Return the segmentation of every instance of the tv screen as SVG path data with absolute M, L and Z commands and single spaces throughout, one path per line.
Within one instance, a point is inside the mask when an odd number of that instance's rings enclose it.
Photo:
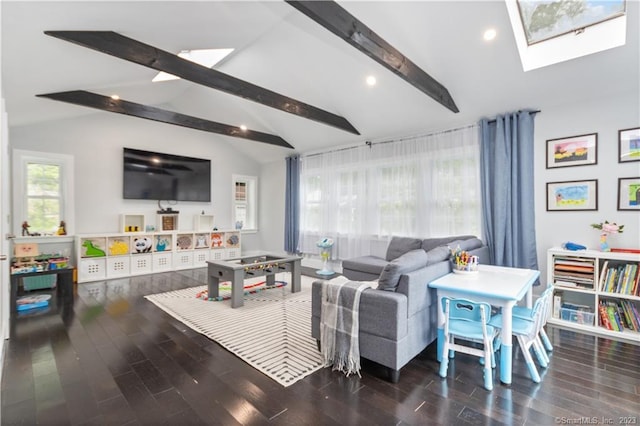
M 123 175 L 123 199 L 169 200 L 207 202 L 211 202 L 211 161 L 207 160 L 176 155 L 124 148 Z

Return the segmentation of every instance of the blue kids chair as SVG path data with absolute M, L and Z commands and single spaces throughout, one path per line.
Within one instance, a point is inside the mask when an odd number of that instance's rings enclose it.
M 443 379 L 447 376 L 449 357 L 453 358 L 456 351 L 480 357 L 484 365 L 484 387 L 490 392 L 493 388 L 493 378 L 492 369 L 495 365 L 495 358 L 493 354 L 493 340 L 495 336 L 495 328 L 489 322 L 492 307 L 487 303 L 479 303 L 464 299 L 444 297 L 441 300 L 445 319 L 444 326 L 444 339 L 442 350 L 442 359 L 439 374 Z M 462 345 L 460 340 L 471 342 L 482 343 L 482 349 L 469 345 Z
M 551 303 L 553 296 L 553 286 L 549 285 L 541 295 L 540 297 L 545 299 L 546 303 L 544 307 L 544 311 L 542 314 L 543 322 L 538 337 L 543 346 L 549 352 L 553 352 L 553 347 L 547 334 L 544 328 L 548 319 Z M 515 306 L 512 311 L 512 316 L 515 318 L 532 319 L 532 310 L 533 309 L 521 306 Z
M 542 328 L 546 320 L 546 313 L 549 300 L 551 296 L 551 291 L 546 294 L 546 290 L 543 296 L 539 297 L 536 301 L 529 317 L 522 318 L 513 316 L 512 325 L 512 334 L 516 337 L 530 374 L 532 380 L 536 383 L 540 383 L 541 379 L 531 355 L 531 348 L 535 353 L 541 367 L 546 368 L 549 362 L 549 358 L 541 341 L 539 335 Z M 497 329 L 501 331 L 502 318 L 502 314 L 497 314 L 490 320 L 490 324 Z

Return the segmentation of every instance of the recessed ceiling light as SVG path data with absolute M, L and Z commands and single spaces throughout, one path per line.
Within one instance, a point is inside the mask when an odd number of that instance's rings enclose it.
M 111 99 L 115 100 L 119 100 L 120 98 L 120 96 L 116 94 L 112 94 L 114 95 L 111 95 Z
M 243 124 L 239 126 L 241 130 L 241 131 L 245 132 L 243 131 L 247 131 L 247 126 Z
M 492 28 L 488 29 L 484 32 L 483 37 L 485 41 L 489 41 L 494 40 L 497 34 L 496 30 Z
M 231 48 L 226 49 L 210 49 L 188 50 L 184 50 L 177 54 L 177 56 L 206 67 L 211 68 L 231 53 L 235 49 Z M 171 80 L 180 79 L 180 78 L 171 74 L 163 72 L 159 72 L 152 80 L 154 82 Z
M 376 80 L 375 76 L 371 75 L 366 77 L 366 82 L 369 86 L 373 86 L 376 85 L 377 80 Z

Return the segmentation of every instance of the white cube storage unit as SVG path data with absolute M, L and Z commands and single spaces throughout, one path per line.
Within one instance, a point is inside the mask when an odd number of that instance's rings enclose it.
M 241 256 L 241 233 L 237 230 L 220 231 L 170 231 L 148 232 L 126 232 L 114 234 L 76 235 L 76 247 L 78 263 L 78 283 L 87 282 L 175 270 L 205 267 L 207 261 L 235 258 Z

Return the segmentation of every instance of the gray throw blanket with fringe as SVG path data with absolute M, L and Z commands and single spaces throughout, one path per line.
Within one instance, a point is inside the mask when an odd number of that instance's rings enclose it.
M 326 366 L 333 366 L 333 370 L 337 370 L 349 375 L 355 373 L 360 377 L 360 359 L 358 335 L 359 331 L 359 304 L 361 295 L 363 291 L 374 286 L 376 282 L 363 282 L 351 281 L 344 277 L 339 277 L 332 280 L 323 282 L 322 291 L 321 320 L 320 327 L 322 355 Z

